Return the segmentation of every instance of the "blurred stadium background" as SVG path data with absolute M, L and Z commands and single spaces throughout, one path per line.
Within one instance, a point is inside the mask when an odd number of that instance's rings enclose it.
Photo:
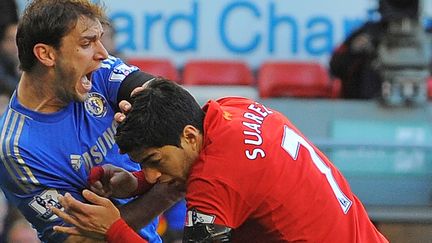
M 424 80 L 427 101 L 412 105 L 385 105 L 377 100 L 343 100 L 339 96 L 341 82 L 328 73 L 329 58 L 333 50 L 356 28 L 369 19 L 376 18 L 378 0 L 332 0 L 328 1 L 306 0 L 299 1 L 275 0 L 249 0 L 245 1 L 223 0 L 160 0 L 156 1 L 144 0 L 101 1 L 106 6 L 115 31 L 112 53 L 116 53 L 143 70 L 175 80 L 190 90 L 201 104 L 209 99 L 230 95 L 245 96 L 259 100 L 268 106 L 283 112 L 319 147 L 323 149 L 349 180 L 353 189 L 365 205 L 371 218 L 390 242 L 432 242 L 432 108 L 430 101 L 432 97 L 432 77 Z M 423 25 L 432 25 L 432 0 L 419 0 L 420 10 L 417 17 Z M 429 33 L 427 39 L 429 54 L 431 60 L 432 39 Z M 20 9 L 25 5 L 26 0 L 19 0 Z

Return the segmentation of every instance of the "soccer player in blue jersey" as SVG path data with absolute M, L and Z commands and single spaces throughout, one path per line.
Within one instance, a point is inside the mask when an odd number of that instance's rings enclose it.
M 134 89 L 153 77 L 125 64 L 117 58 L 109 56 L 101 42 L 103 31 L 101 23 L 105 21 L 105 16 L 101 8 L 87 0 L 33 0 L 26 8 L 18 28 L 17 37 L 20 65 L 23 72 L 19 85 L 0 121 L 0 185 L 10 203 L 16 206 L 37 230 L 40 238 L 44 242 L 92 242 L 91 238 L 83 238 L 56 233 L 52 229 L 54 225 L 64 225 L 63 221 L 51 212 L 50 207 L 62 208 L 56 199 L 67 192 L 82 200 L 81 191 L 87 187 L 87 177 L 94 166 L 110 163 L 131 171 L 140 171 L 135 163 L 131 163 L 126 155 L 120 155 L 114 139 L 117 124 L 113 119 L 120 100 L 127 99 Z M 137 231 L 181 196 L 169 185 L 158 184 L 148 194 L 120 207 L 122 217 Z M 155 231 L 157 221 L 153 221 L 139 232 L 150 242 L 161 242 L 160 238 Z M 152 201 L 157 196 L 157 203 Z

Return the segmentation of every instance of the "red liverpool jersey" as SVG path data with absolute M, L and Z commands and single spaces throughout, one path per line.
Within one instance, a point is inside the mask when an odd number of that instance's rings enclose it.
M 191 217 L 192 212 L 188 212 L 187 224 L 191 224 L 192 219 L 200 222 L 224 225 L 233 229 L 233 242 L 345 242 L 349 243 L 388 242 L 374 227 L 361 203 L 351 190 L 346 180 L 327 158 L 295 128 L 288 119 L 277 111 L 271 110 L 256 102 L 243 98 L 225 98 L 217 101 L 210 101 L 204 108 L 206 115 L 204 123 L 204 147 L 199 158 L 193 166 L 189 177 L 186 197 L 189 210 L 194 208 L 201 212 Z

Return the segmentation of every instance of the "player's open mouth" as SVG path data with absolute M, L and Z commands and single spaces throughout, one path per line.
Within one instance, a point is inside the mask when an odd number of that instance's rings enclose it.
M 92 86 L 91 79 L 92 72 L 89 73 L 85 75 L 86 76 L 81 77 L 80 83 L 81 83 L 79 90 L 79 91 L 83 93 L 87 93 L 91 90 Z

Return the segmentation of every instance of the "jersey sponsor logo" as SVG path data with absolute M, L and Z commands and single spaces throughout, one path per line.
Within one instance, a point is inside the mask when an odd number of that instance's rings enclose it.
M 45 191 L 38 195 L 34 196 L 33 200 L 29 203 L 29 206 L 38 213 L 38 217 L 45 221 L 52 221 L 58 218 L 58 216 L 54 214 L 50 208 L 51 207 L 55 207 L 60 209 L 64 209 L 58 201 L 58 197 L 61 195 L 57 190 L 53 189 L 48 189 L 50 190 L 45 190 Z
M 82 164 L 82 160 L 81 155 L 79 155 L 71 154 L 70 156 L 70 160 L 72 168 L 76 171 L 78 171 L 80 168 Z
M 188 210 L 187 214 L 186 225 L 187 226 L 189 227 L 195 225 L 199 223 L 206 224 L 210 224 L 214 223 L 216 217 L 214 215 L 210 215 L 199 212 L 197 210 L 193 209 L 192 210 Z
M 88 150 L 81 154 L 81 160 L 84 164 L 86 171 L 89 172 L 93 166 L 97 165 L 103 162 L 108 154 L 113 148 L 115 144 L 115 140 L 114 138 L 116 131 L 117 126 L 118 126 L 117 122 L 113 120 L 111 126 L 106 129 L 97 139 L 95 144 L 87 149 Z
M 104 96 L 98 93 L 94 92 L 90 93 L 89 93 L 88 97 L 85 101 L 85 108 L 87 112 L 91 115 L 95 117 L 103 117 L 106 115 L 107 111 L 107 101 Z
M 116 82 L 120 82 L 124 80 L 126 76 L 130 75 L 129 74 L 137 69 L 136 67 L 132 67 L 127 65 L 123 63 L 121 63 L 113 69 L 110 75 L 109 80 L 109 81 Z

